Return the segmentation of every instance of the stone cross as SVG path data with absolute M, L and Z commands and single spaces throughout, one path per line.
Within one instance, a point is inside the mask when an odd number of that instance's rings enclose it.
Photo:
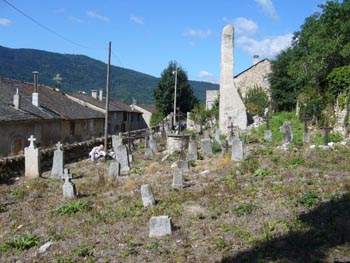
M 29 142 L 30 140 L 30 145 L 29 146 L 30 148 L 34 148 L 34 141 L 36 141 L 36 137 L 35 139 L 33 135 L 32 134 L 28 140 Z
M 267 111 L 265 117 L 263 118 L 266 122 L 266 130 L 270 130 L 269 123 L 269 119 L 271 119 L 271 117 L 269 115 L 269 111 Z
M 69 174 L 69 169 L 64 169 L 64 172 L 62 176 L 62 179 L 65 180 L 65 184 L 66 182 L 70 182 L 71 178 L 72 180 L 72 176 L 73 175 Z
M 230 129 L 230 135 L 233 136 L 234 134 L 234 128 L 237 126 L 234 126 L 232 122 L 231 122 L 230 126 L 226 127 Z
M 184 161 L 185 159 L 186 161 L 186 156 L 184 150 L 184 134 L 182 131 L 181 147 L 179 159 Z
M 308 128 L 307 123 L 310 119 L 311 120 L 310 118 L 305 116 L 306 117 L 301 118 L 300 120 L 304 122 L 304 133 L 307 133 L 308 132 Z
M 321 128 L 324 129 L 325 133 L 324 131 L 324 145 L 328 145 L 329 139 L 329 131 L 334 128 L 330 127 L 329 128 L 328 122 L 326 122 L 324 127 Z
M 60 141 L 56 144 L 57 150 L 61 150 L 62 148 L 62 144 L 60 142 Z
M 145 148 L 147 148 L 148 147 L 149 135 L 150 134 L 148 129 L 146 129 L 145 134 Z
M 64 173 L 62 177 L 65 181 L 62 188 L 63 194 L 64 197 L 69 198 L 75 198 L 76 196 L 76 190 L 75 186 L 70 180 L 72 179 L 72 175 L 70 174 L 68 169 L 64 169 Z

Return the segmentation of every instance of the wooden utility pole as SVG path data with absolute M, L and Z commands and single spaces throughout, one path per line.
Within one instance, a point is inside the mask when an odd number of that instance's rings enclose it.
M 110 40 L 109 45 L 108 59 L 107 70 L 107 74 L 106 93 L 106 102 L 105 111 L 106 109 L 105 116 L 105 125 L 104 132 L 105 130 L 104 139 L 105 150 L 107 153 L 108 147 L 108 121 L 109 103 L 110 84 L 110 69 L 111 51 L 111 42 Z

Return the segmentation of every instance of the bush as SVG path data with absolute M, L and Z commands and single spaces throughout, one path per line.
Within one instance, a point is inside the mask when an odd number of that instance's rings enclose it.
M 14 248 L 18 250 L 25 250 L 37 245 L 38 245 L 40 239 L 38 237 L 34 236 L 21 236 L 19 237 L 15 237 L 10 239 L 3 244 L 2 243 L 1 249 L 2 251 L 6 251 L 9 249 Z
M 244 102 L 247 108 L 248 112 L 252 114 L 252 115 L 256 115 L 263 116 L 265 108 L 268 106 L 269 102 L 269 98 L 267 94 L 263 89 L 261 86 L 259 86 L 255 85 L 253 88 L 248 91 L 244 99 Z

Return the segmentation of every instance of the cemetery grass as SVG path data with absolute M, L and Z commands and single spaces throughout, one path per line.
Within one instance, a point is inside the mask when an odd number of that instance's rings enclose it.
M 230 156 L 221 152 L 210 158 L 193 162 L 190 171 L 184 175 L 185 188 L 177 191 L 171 187 L 172 179 L 171 164 L 179 157 L 175 153 L 162 163 L 162 152 L 151 160 L 143 160 L 142 149 L 134 154 L 130 175 L 111 178 L 107 176 L 108 161 L 93 162 L 86 160 L 67 165 L 73 175 L 79 198 L 71 200 L 64 199 L 62 195 L 62 180 L 49 179 L 49 172 L 43 173 L 42 178 L 30 180 L 20 176 L 13 184 L 0 184 L 0 262 L 7 262 L 292 262 L 350 262 L 350 159 L 350 149 L 344 145 L 326 151 L 295 145 L 288 151 L 282 151 L 268 143 L 246 143 L 246 157 L 244 161 L 232 162 Z M 148 222 L 151 216 L 168 215 L 172 220 L 173 234 L 162 238 L 149 238 Z M 157 202 L 154 207 L 143 208 L 140 193 L 141 184 L 151 184 Z M 38 253 L 39 247 L 49 241 L 53 242 L 46 252 Z

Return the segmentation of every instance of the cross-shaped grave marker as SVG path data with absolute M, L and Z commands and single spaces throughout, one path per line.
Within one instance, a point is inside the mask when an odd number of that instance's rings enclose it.
M 226 127 L 230 129 L 230 135 L 233 136 L 234 134 L 234 130 L 233 129 L 237 126 L 234 126 L 232 122 L 231 122 L 230 126 Z
M 61 150 L 63 145 L 60 143 L 60 141 L 56 144 L 57 150 Z
M 328 145 L 329 139 L 329 131 L 333 129 L 331 126 L 330 128 L 328 122 L 326 122 L 324 126 L 325 127 L 320 128 L 324 130 L 324 145 Z
M 71 178 L 72 180 L 72 176 L 73 175 L 69 174 L 69 169 L 66 169 L 65 167 L 64 172 L 62 176 L 62 179 L 66 180 L 65 181 L 65 183 L 70 183 Z
M 29 142 L 30 140 L 30 145 L 29 146 L 30 148 L 34 148 L 34 141 L 36 141 L 36 139 L 32 134 L 28 140 Z
M 312 119 L 310 117 L 306 117 L 306 116 L 300 119 L 300 120 L 304 122 L 304 133 L 307 133 L 308 131 L 308 127 L 307 122 Z
M 269 116 L 269 112 L 268 110 L 263 118 L 266 122 L 266 130 L 270 130 L 269 124 L 269 120 L 272 118 Z

